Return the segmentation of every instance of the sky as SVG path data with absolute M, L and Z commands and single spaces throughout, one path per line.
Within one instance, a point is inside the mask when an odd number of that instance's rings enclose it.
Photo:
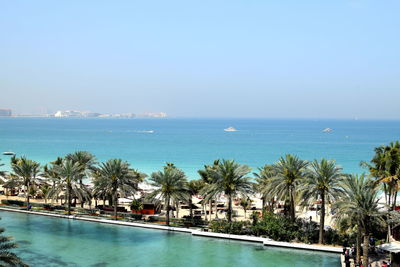
M 44 1 L 0 0 L 0 108 L 11 108 L 16 113 L 37 113 L 70 109 L 107 113 L 163 111 L 172 117 L 254 117 L 277 118 L 349 118 L 400 119 L 400 15 L 400 0 L 375 1 L 351 0 L 322 1 L 298 0 L 269 1 L 265 0 L 139 1 L 78 1 Z

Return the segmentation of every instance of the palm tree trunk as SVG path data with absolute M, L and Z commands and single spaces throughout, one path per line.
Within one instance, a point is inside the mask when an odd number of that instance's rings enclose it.
M 53 205 L 54 204 L 54 200 L 52 196 L 51 201 L 51 205 Z M 58 205 L 58 193 L 56 196 L 56 202 Z M 53 189 L 55 186 L 55 182 L 53 182 Z
M 114 206 L 114 217 L 116 221 L 117 219 L 117 212 L 118 198 L 118 194 L 117 196 L 118 192 L 116 190 L 114 193 L 114 198 L 113 200 L 114 204 L 113 202 Z
M 320 221 L 319 238 L 319 242 L 320 244 L 324 244 L 324 233 L 325 215 L 325 192 L 322 192 L 321 197 L 321 210 Z
M 170 199 L 168 196 L 166 199 L 166 223 L 167 226 L 171 225 L 170 224 L 170 219 L 169 215 L 170 209 Z
M 26 200 L 28 209 L 29 209 L 30 199 L 29 190 L 30 192 L 30 184 L 28 180 L 27 185 Z
M 176 218 L 179 218 L 179 200 L 176 204 Z
M 84 202 L 85 202 L 83 199 L 80 201 L 81 203 L 80 202 L 81 208 L 84 208 Z M 80 180 L 80 185 L 81 189 L 83 187 L 83 183 L 81 178 Z
M 108 205 L 111 206 L 113 205 L 113 196 L 110 194 L 107 195 L 108 201 Z
M 69 185 L 67 186 L 67 190 L 68 206 L 68 215 L 71 215 L 71 201 L 72 203 L 71 196 L 71 186 Z
M 392 232 L 390 220 L 391 202 L 391 190 L 389 186 L 388 192 L 389 190 L 388 195 L 388 202 L 387 200 L 388 208 L 387 225 L 388 226 L 387 239 L 387 240 L 385 241 L 390 242 L 391 232 Z
M 276 202 L 275 197 L 272 197 L 271 202 L 271 206 L 270 210 L 273 214 L 275 206 Z
M 211 221 L 212 207 L 212 200 L 210 200 L 209 203 L 209 211 L 210 221 Z
M 232 197 L 231 195 L 227 195 L 228 199 L 228 209 L 227 213 L 228 217 L 228 222 L 231 222 L 232 220 Z
M 359 264 L 360 264 L 361 254 L 361 240 L 362 236 L 361 234 L 361 230 L 359 226 L 357 226 L 358 230 L 357 228 L 356 246 L 356 263 Z
M 193 223 L 193 215 L 192 200 L 192 196 L 190 196 L 189 199 L 190 215 L 190 218 Z
M 217 199 L 215 199 L 215 218 L 218 219 L 218 210 L 217 203 Z
M 369 234 L 367 230 L 364 235 L 363 248 L 363 266 L 367 266 L 366 267 L 368 266 L 369 259 L 368 257 L 369 243 Z
M 264 214 L 266 210 L 266 196 L 262 196 L 261 200 L 262 198 L 262 213 Z
M 290 189 L 290 217 L 293 223 L 295 220 L 295 209 L 294 198 L 292 189 Z

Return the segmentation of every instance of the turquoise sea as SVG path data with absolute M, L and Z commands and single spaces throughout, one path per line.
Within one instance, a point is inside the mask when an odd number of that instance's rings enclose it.
M 120 267 L 131 266 L 172 266 L 176 267 L 199 266 L 236 266 L 297 267 L 322 266 L 331 267 L 340 266 L 340 258 L 338 254 L 323 253 L 265 247 L 259 244 L 208 238 L 192 236 L 188 234 L 121 226 L 70 220 L 33 215 L 1 211 L 1 226 L 6 228 L 6 235 L 13 235 L 20 246 L 16 251 L 24 260 L 32 266 L 86 266 L 97 267 L 116 266 Z
M 219 158 L 234 159 L 255 169 L 267 163 L 272 163 L 286 153 L 293 153 L 304 159 L 310 160 L 323 158 L 334 159 L 349 173 L 359 173 L 365 171 L 359 167 L 359 161 L 372 159 L 374 147 L 400 139 L 400 121 L 346 120 L 291 120 L 257 119 L 121 119 L 35 118 L 0 118 L 0 152 L 11 150 L 20 155 L 25 155 L 44 164 L 55 159 L 55 158 L 77 150 L 86 150 L 95 154 L 100 161 L 115 157 L 127 160 L 136 168 L 148 174 L 161 168 L 165 162 L 172 162 L 184 170 L 190 179 L 198 178 L 197 170 Z M 235 126 L 238 132 L 226 132 L 222 129 Z M 8 165 L 9 157 L 1 155 L 2 161 Z M 329 127 L 334 130 L 329 133 L 323 133 L 322 130 Z

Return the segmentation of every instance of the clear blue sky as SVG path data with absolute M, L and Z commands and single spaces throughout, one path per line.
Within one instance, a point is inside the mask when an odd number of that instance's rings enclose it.
M 38 112 L 42 110 L 74 109 L 104 112 L 130 112 L 163 111 L 172 116 L 201 117 L 220 117 L 379 118 L 400 118 L 400 0 L 373 1 L 351 0 L 339 1 L 258 1 L 254 0 L 150 1 L 33 1 L 0 1 L 0 107 L 9 107 L 18 112 Z

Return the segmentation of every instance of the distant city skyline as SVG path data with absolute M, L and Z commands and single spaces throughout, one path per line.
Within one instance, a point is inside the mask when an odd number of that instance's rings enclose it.
M 400 119 L 400 50 L 400 37 L 397 33 L 400 26 L 400 2 L 393 0 L 381 2 L 365 0 L 313 1 L 203 1 L 199 2 L 177 1 L 75 1 L 30 1 L 13 0 L 0 3 L 0 29 L 3 33 L 0 37 L 0 108 L 9 108 L 16 114 L 40 114 L 62 110 L 77 110 L 104 113 L 126 113 L 165 112 L 170 117 L 220 117 L 390 119 Z

